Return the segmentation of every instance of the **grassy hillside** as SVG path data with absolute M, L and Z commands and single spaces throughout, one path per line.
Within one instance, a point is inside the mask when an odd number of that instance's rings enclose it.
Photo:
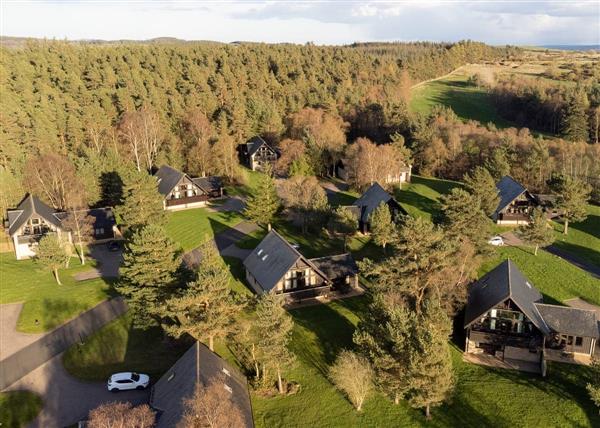
M 484 89 L 476 87 L 467 83 L 468 75 L 460 71 L 443 79 L 432 81 L 414 88 L 410 105 L 411 110 L 419 113 L 428 114 L 434 106 L 439 105 L 450 107 L 462 120 L 475 120 L 484 123 L 492 122 L 499 128 L 512 126 L 509 122 L 501 118 L 497 113 L 491 98 Z

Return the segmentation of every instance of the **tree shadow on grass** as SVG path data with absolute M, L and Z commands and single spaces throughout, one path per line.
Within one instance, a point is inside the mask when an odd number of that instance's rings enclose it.
M 290 310 L 290 312 L 296 324 L 293 333 L 292 349 L 297 356 L 306 363 L 312 365 L 324 375 L 328 375 L 330 365 L 334 362 L 339 352 L 345 348 L 349 349 L 353 347 L 352 337 L 355 327 L 347 318 L 327 305 L 318 305 Z
M 39 315 L 38 322 L 42 325 L 44 330 L 47 331 L 52 330 L 82 312 L 85 308 L 83 305 L 66 298 L 44 298 L 41 303 L 41 308 Z
M 400 205 L 404 207 L 408 206 L 418 210 L 429 214 L 433 218 L 440 216 L 441 208 L 439 202 L 410 190 L 404 190 L 397 189 L 395 192 L 396 199 Z M 410 210 L 408 210 L 410 214 Z
M 28 391 L 12 391 L 8 392 L 3 392 L 0 398 L 0 425 L 3 427 L 16 428 L 24 426 L 30 421 L 33 420 L 40 411 L 42 407 L 42 399 L 37 395 Z

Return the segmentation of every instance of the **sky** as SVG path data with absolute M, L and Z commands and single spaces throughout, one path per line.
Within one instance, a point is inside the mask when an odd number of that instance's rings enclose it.
M 440 0 L 352 1 L 345 0 L 263 1 L 112 0 L 0 0 L 0 35 L 77 40 L 86 39 L 101 39 L 106 40 L 129 39 L 140 40 L 161 37 L 173 37 L 188 40 L 279 42 L 329 44 L 345 44 L 360 41 L 454 41 L 469 39 L 495 44 L 542 45 L 600 44 L 600 0 L 542 1 L 511 0 L 473 1 Z

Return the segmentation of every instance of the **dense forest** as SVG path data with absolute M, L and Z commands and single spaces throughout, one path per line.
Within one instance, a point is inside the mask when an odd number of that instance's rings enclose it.
M 146 168 L 165 161 L 182 168 L 190 167 L 189 158 L 199 159 L 202 154 L 195 143 L 201 133 L 217 149 L 212 163 L 223 165 L 210 172 L 233 176 L 225 160 L 235 146 L 253 135 L 261 135 L 276 144 L 288 132 L 291 116 L 308 106 L 325 111 L 333 123 L 340 124 L 350 141 L 359 136 L 367 136 L 379 142 L 386 142 L 391 134 L 400 131 L 408 134 L 410 126 L 406 104 L 412 83 L 446 73 L 461 64 L 518 55 L 516 48 L 495 48 L 469 41 L 452 44 L 415 43 L 372 44 L 337 47 L 326 47 L 289 45 L 189 43 L 183 44 L 77 44 L 53 41 L 28 43 L 22 48 L 2 48 L 0 74 L 3 91 L 0 122 L 3 143 L 0 152 L 0 164 L 3 184 L 2 209 L 17 203 L 24 190 L 36 190 L 31 180 L 37 157 L 48 153 L 64 155 L 75 167 L 80 180 L 86 183 L 89 204 L 100 202 L 97 175 L 123 163 L 119 159 L 141 163 L 136 149 L 133 157 L 129 147 L 137 141 L 133 131 L 141 126 L 152 129 L 152 137 L 146 132 L 144 141 L 150 146 L 144 164 Z M 191 168 L 200 169 L 195 163 Z

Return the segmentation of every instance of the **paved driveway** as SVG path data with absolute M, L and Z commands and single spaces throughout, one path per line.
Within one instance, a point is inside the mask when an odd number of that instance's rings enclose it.
M 101 277 L 106 278 L 114 278 L 119 276 L 119 268 L 123 260 L 122 251 L 109 251 L 105 244 L 90 245 L 90 257 L 94 259 L 98 262 L 98 267 L 78 273 L 73 277 L 78 281 L 79 281 Z
M 62 354 L 59 354 L 12 385 L 6 390 L 29 390 L 38 394 L 43 398 L 44 406 L 40 414 L 28 427 L 37 428 L 60 428 L 71 425 L 84 418 L 88 415 L 89 411 L 104 403 L 115 401 L 126 401 L 136 404 L 146 403 L 149 399 L 150 389 L 142 391 L 127 391 L 116 393 L 107 392 L 105 382 L 91 383 L 79 381 L 66 372 L 62 364 Z
M 32 343 L 44 335 L 45 334 L 29 334 L 18 332 L 16 329 L 18 318 L 23 306 L 23 303 L 12 303 L 0 305 L 0 361 L 6 357 L 14 353 Z

